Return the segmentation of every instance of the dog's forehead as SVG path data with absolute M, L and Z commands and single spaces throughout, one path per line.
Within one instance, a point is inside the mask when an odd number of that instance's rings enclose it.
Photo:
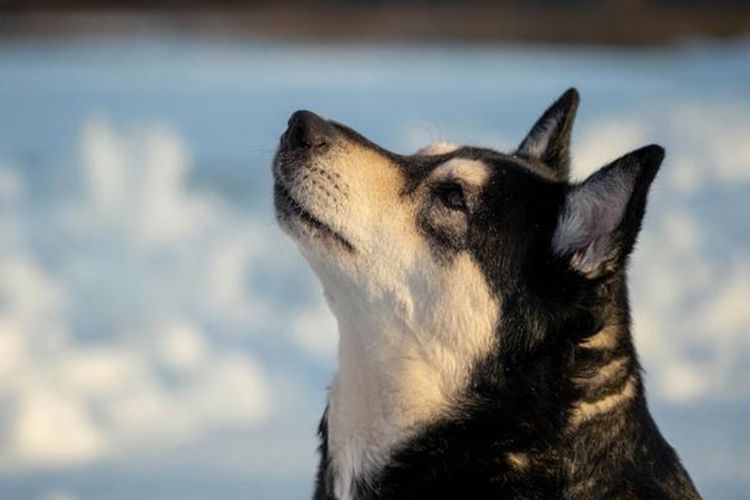
M 396 157 L 396 161 L 405 175 L 406 181 L 405 193 L 413 192 L 417 187 L 426 183 L 430 185 L 445 183 L 455 183 L 470 187 L 480 188 L 492 182 L 500 176 L 506 184 L 515 178 L 514 172 L 524 177 L 532 176 L 544 179 L 545 175 L 515 156 L 502 153 L 494 150 L 469 146 L 459 146 L 451 145 L 450 150 L 444 142 L 436 149 L 431 149 L 435 154 L 422 154 L 423 150 L 413 155 Z
M 428 176 L 432 179 L 440 180 L 444 179 L 448 180 L 452 179 L 459 180 L 466 183 L 480 185 L 486 182 L 494 175 L 511 170 L 536 173 L 533 168 L 522 160 L 511 155 L 489 149 L 469 146 L 459 146 L 451 145 L 451 149 L 445 153 L 427 156 L 428 159 L 432 159 Z M 440 145 L 441 149 L 448 146 Z
M 490 177 L 504 176 L 515 173 L 519 174 L 523 177 L 531 176 L 547 182 L 561 182 L 557 174 L 546 165 L 540 162 L 530 161 L 512 154 L 499 152 L 491 149 L 467 146 L 457 148 L 446 154 L 445 159 L 435 169 L 435 173 L 442 171 L 446 165 L 450 166 L 449 171 L 459 178 L 463 178 L 470 183 L 473 179 L 477 185 L 489 181 Z M 516 177 L 510 175 L 509 180 Z
M 426 178 L 433 179 L 459 180 L 471 184 L 481 185 L 497 172 L 506 169 L 511 169 L 530 172 L 548 180 L 556 180 L 544 165 L 530 164 L 521 158 L 491 149 L 471 146 L 464 146 L 449 142 L 439 142 L 431 144 L 421 149 L 414 154 L 405 156 L 389 151 L 351 128 L 338 122 L 332 122 L 348 140 L 359 146 L 388 158 L 392 162 L 399 165 L 406 175 L 408 185 L 412 187 Z
M 468 148 L 450 142 L 438 142 L 421 149 L 414 155 L 421 157 L 434 157 L 439 159 L 429 173 L 429 177 L 438 181 L 448 181 L 455 180 L 477 186 L 481 185 L 491 176 L 492 168 L 481 154 L 477 154 Z

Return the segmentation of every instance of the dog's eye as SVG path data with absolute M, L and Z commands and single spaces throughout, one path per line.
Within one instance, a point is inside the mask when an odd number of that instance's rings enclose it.
M 446 184 L 439 187 L 437 191 L 437 195 L 441 202 L 447 207 L 453 210 L 466 210 L 466 203 L 462 187 L 457 184 Z

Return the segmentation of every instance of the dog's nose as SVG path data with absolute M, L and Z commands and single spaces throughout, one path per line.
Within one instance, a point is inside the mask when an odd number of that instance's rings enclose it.
M 283 137 L 284 145 L 288 148 L 294 149 L 303 148 L 320 148 L 328 145 L 332 143 L 335 133 L 335 129 L 331 123 L 314 113 L 304 110 L 300 110 L 292 114 L 288 122 L 288 127 Z

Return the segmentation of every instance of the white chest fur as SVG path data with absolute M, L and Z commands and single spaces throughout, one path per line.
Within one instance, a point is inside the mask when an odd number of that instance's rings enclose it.
M 471 369 L 479 358 L 490 350 L 494 343 L 499 307 L 472 259 L 461 257 L 451 264 L 438 288 L 439 292 L 413 294 L 414 288 L 387 295 L 389 300 L 365 300 L 349 295 L 327 294 L 339 324 L 339 370 L 330 389 L 328 416 L 328 447 L 332 468 L 334 492 L 339 500 L 354 500 L 355 484 L 370 482 L 395 450 L 431 422 L 449 415 L 469 382 Z

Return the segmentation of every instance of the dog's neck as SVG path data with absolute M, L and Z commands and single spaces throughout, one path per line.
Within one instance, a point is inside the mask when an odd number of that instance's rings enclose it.
M 339 315 L 339 369 L 330 388 L 328 416 L 328 448 L 332 466 L 333 486 L 337 498 L 343 500 L 351 498 L 358 485 L 364 485 L 387 461 L 394 450 L 430 422 L 449 414 L 455 403 L 454 399 L 468 379 L 469 368 L 463 353 L 452 351 L 444 345 L 426 345 L 422 342 L 428 333 L 416 331 L 397 315 L 386 317 L 374 317 L 367 311 L 359 314 Z
M 640 365 L 632 339 L 626 281 L 622 272 L 597 288 L 595 301 L 598 305 L 591 308 L 596 326 L 592 332 L 571 345 L 565 355 L 569 367 L 564 373 L 567 398 L 564 403 L 568 409 L 562 441 L 560 445 L 561 473 L 567 486 L 566 497 L 587 498 L 599 496 L 596 489 L 600 484 L 614 484 L 621 479 L 621 472 L 629 466 L 626 462 L 634 457 L 624 453 L 610 453 L 612 449 L 626 450 L 640 443 L 641 451 L 650 447 L 661 450 L 665 445 L 651 417 L 646 404 Z M 601 457 L 607 457 L 605 468 Z
M 468 384 L 476 361 L 490 351 L 495 342 L 500 306 L 475 261 L 468 254 L 457 257 L 437 271 L 382 279 L 378 287 L 354 286 L 347 279 L 335 280 L 330 278 L 334 273 L 321 273 L 327 300 L 339 323 L 339 370 L 330 389 L 327 423 L 328 442 L 327 446 L 334 491 L 340 500 L 350 499 L 357 484 L 366 484 L 389 459 L 393 451 L 430 423 L 449 415 Z
M 327 419 L 327 451 L 329 482 L 337 499 L 344 500 L 354 498 L 358 489 L 368 486 L 400 447 L 436 421 L 449 418 L 468 394 L 476 362 L 492 350 L 483 338 L 495 339 L 498 317 L 477 320 L 472 308 L 465 304 L 447 304 L 444 317 L 434 311 L 428 315 L 432 323 L 414 311 L 415 307 L 406 300 L 378 302 L 359 300 L 357 294 L 341 294 L 328 300 L 339 322 L 339 369 L 330 389 Z M 626 318 L 610 315 L 607 311 L 617 309 L 605 305 L 600 318 L 602 327 L 580 341 L 569 355 L 560 350 L 552 362 L 552 370 L 565 379 L 560 387 L 569 386 L 573 399 L 563 402 L 558 415 L 565 415 L 568 410 L 565 434 L 584 442 L 588 440 L 586 432 L 599 417 L 625 411 L 642 398 L 640 376 Z M 530 365 L 513 370 L 519 396 L 528 395 L 526 405 L 534 405 L 534 394 L 542 395 L 551 388 L 544 386 L 549 377 L 541 376 L 536 387 L 528 376 L 544 366 Z M 468 292 L 450 294 L 477 305 L 485 294 L 472 295 Z M 509 409 L 500 394 L 491 398 L 505 414 Z M 605 294 L 619 299 L 626 291 L 617 287 Z M 509 380 L 487 380 L 490 387 L 502 388 Z M 565 357 L 573 360 L 568 369 L 557 372 Z M 539 404 L 546 408 L 558 396 L 551 394 Z M 525 457 L 518 455 L 513 457 L 522 465 Z M 549 427 L 549 422 L 540 422 L 540 428 Z M 505 364 L 499 357 L 495 363 Z

